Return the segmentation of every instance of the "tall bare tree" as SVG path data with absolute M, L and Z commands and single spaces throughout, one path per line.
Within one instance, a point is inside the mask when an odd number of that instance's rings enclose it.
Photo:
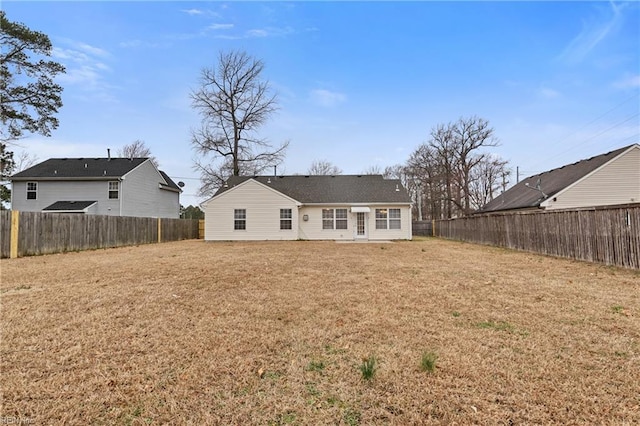
M 202 68 L 199 88 L 191 93 L 192 106 L 199 112 L 202 121 L 199 129 L 192 131 L 191 143 L 198 156 L 195 160 L 195 168 L 201 172 L 201 182 L 200 195 L 211 195 L 230 175 L 259 174 L 268 168 L 278 165 L 283 161 L 288 141 L 275 148 L 265 139 L 258 137 L 258 130 L 277 109 L 276 95 L 270 94 L 269 83 L 263 79 L 264 63 L 260 60 L 256 59 L 241 51 L 220 52 L 216 68 Z
M 487 120 L 473 116 L 468 118 L 461 118 L 456 122 L 438 125 L 432 129 L 429 141 L 419 146 L 410 156 L 406 168 L 408 188 L 413 189 L 414 201 L 418 207 L 418 216 L 422 217 L 423 210 L 429 218 L 447 218 L 469 214 L 474 209 L 481 207 L 478 203 L 485 197 L 493 197 L 497 180 L 507 176 L 507 163 L 483 151 L 483 148 L 496 146 L 498 142 Z
M 117 156 L 127 158 L 149 158 L 154 165 L 158 168 L 159 164 L 155 156 L 152 155 L 150 148 L 146 146 L 145 142 L 141 140 L 135 140 L 133 143 L 127 144 L 120 148 L 118 148 L 116 152 Z
M 309 168 L 307 172 L 310 175 L 339 175 L 344 172 L 337 166 L 333 164 L 327 160 L 314 160 Z
M 498 156 L 492 155 L 487 155 L 482 157 L 481 161 L 475 165 L 470 174 L 470 182 L 469 195 L 472 209 L 480 209 L 502 191 L 506 190 L 511 172 L 508 167 L 508 162 Z

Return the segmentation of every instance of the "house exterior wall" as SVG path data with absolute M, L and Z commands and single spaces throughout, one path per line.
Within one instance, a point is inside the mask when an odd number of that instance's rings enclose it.
M 205 240 L 293 240 L 298 239 L 298 208 L 295 201 L 252 180 L 250 180 L 210 200 L 204 204 L 205 222 Z M 246 209 L 246 230 L 234 230 L 234 209 Z M 280 209 L 292 209 L 292 230 L 280 230 Z
M 162 177 L 153 164 L 149 161 L 145 161 L 137 167 L 125 175 L 121 183 L 122 212 L 122 216 L 147 217 L 179 218 L 179 193 L 163 190 L 159 188 L 159 182 L 162 181 Z
M 364 205 L 358 204 L 359 207 L 370 207 L 370 212 L 365 214 L 365 223 L 366 235 L 362 237 L 357 236 L 356 228 L 357 224 L 357 214 L 350 211 L 352 205 L 337 204 L 333 205 L 311 206 L 303 206 L 299 211 L 299 235 L 301 239 L 318 240 L 353 240 L 361 238 L 372 240 L 385 240 L 412 239 L 411 224 L 411 213 L 410 206 L 404 205 Z M 399 208 L 401 212 L 401 229 L 376 229 L 375 214 L 375 209 L 382 209 Z M 322 209 L 340 209 L 345 207 L 348 211 L 347 216 L 347 229 L 323 229 Z M 305 214 L 308 217 L 308 221 L 304 221 Z
M 608 163 L 585 178 L 541 204 L 545 208 L 549 210 L 623 204 L 640 202 L 640 148 L 634 147 L 629 151 Z
M 109 186 L 107 181 L 39 181 L 33 180 L 32 182 L 38 182 L 37 191 L 37 199 L 33 200 L 27 200 L 26 195 L 27 182 L 23 181 L 16 181 L 12 182 L 12 200 L 11 209 L 21 211 L 40 211 L 57 201 L 97 201 L 95 208 L 91 209 L 91 213 L 102 215 L 120 215 L 120 199 L 108 199 L 108 192 Z

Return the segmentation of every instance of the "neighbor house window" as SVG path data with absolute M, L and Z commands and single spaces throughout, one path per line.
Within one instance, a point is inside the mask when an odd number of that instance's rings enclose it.
M 323 229 L 347 229 L 347 209 L 323 209 L 322 212 L 323 225 Z
M 27 200 L 33 200 L 37 199 L 37 182 L 27 182 L 27 191 L 26 196 Z
M 292 209 L 280 209 L 280 229 L 283 230 L 291 230 L 292 228 Z
M 108 182 L 108 198 L 111 199 L 118 199 L 119 197 L 119 182 L 117 181 L 111 181 L 113 182 Z
M 234 230 L 246 230 L 246 209 L 235 209 L 234 212 Z
M 376 229 L 401 229 L 401 209 L 392 208 L 390 209 L 375 209 L 376 221 Z

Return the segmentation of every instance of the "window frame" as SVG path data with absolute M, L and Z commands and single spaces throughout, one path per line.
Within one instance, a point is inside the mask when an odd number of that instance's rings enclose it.
M 26 200 L 37 200 L 38 184 L 38 182 L 32 181 L 28 182 L 26 182 Z M 33 185 L 35 188 L 30 189 L 30 185 Z M 32 198 L 30 195 L 33 194 Z
M 322 230 L 348 230 L 348 208 L 322 208 Z M 330 218 L 327 213 L 331 212 Z
M 281 208 L 280 211 L 280 230 L 286 231 L 294 229 L 292 227 L 293 223 L 292 210 L 291 208 Z
M 402 214 L 400 208 L 381 208 L 379 209 L 375 209 L 376 230 L 402 230 Z
M 120 182 L 118 181 L 109 181 L 108 184 L 108 199 L 111 200 L 117 200 L 119 199 L 120 187 Z M 112 188 L 113 184 L 115 184 L 116 189 Z M 111 195 L 115 194 L 115 196 Z
M 233 219 L 234 221 L 234 231 L 246 231 L 247 217 L 246 213 L 246 209 L 234 209 Z

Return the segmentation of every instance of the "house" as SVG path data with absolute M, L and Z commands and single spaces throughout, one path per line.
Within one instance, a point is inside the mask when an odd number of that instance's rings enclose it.
M 202 204 L 205 215 L 205 240 L 384 240 L 412 238 L 410 197 L 399 180 L 388 180 L 379 175 L 296 176 L 235 176 L 228 179 L 212 198 Z
M 167 174 L 157 169 L 148 158 L 55 158 L 47 160 L 14 175 L 10 179 L 12 183 L 11 205 L 13 210 L 28 211 L 144 217 L 178 218 L 180 209 L 179 196 L 182 190 Z
M 475 213 L 487 213 L 522 210 L 544 210 L 567 209 L 636 203 L 640 203 L 640 144 L 634 144 L 613 151 L 558 168 L 530 177 L 520 182 L 491 201 Z

